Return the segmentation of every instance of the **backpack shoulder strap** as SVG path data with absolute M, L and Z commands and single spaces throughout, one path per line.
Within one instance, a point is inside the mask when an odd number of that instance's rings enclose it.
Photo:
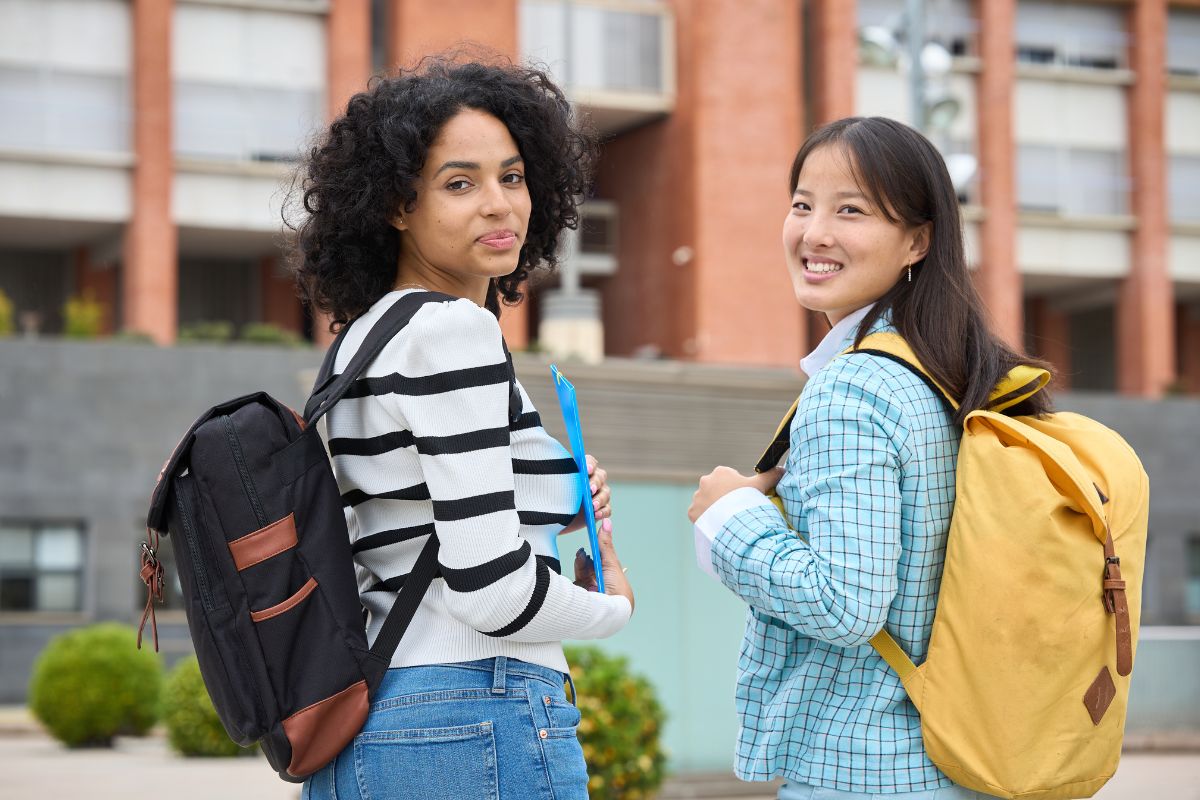
M 354 322 L 345 326 L 327 352 L 317 376 L 313 391 L 305 407 L 304 416 L 306 426 L 311 427 L 339 400 L 347 393 L 353 384 L 387 345 L 411 320 L 422 306 L 431 302 L 452 302 L 461 298 L 438 292 L 412 292 L 397 300 L 375 323 L 343 372 L 335 375 L 334 370 L 337 354 L 348 331 Z M 516 377 L 511 354 L 502 338 L 502 345 L 509 373 L 509 418 L 512 423 L 520 417 L 523 402 L 516 384 Z
M 459 298 L 436 292 L 413 292 L 402 297 L 392 304 L 374 324 L 345 369 L 339 374 L 334 375 L 334 362 L 343 340 L 349 330 L 358 320 L 353 321 L 343 329 L 327 353 L 318 376 L 317 383 L 305 407 L 304 415 L 306 426 L 311 427 L 339 400 L 347 393 L 353 384 L 397 333 L 403 329 L 422 306 L 431 302 L 451 302 Z
M 924 380 L 954 411 L 958 410 L 959 402 L 927 372 L 910 346 L 899 334 L 888 332 L 878 332 L 867 335 L 858 347 L 848 349 L 845 353 L 867 353 L 888 358 L 906 367 Z M 999 381 L 989 397 L 988 410 L 999 413 L 1027 399 L 1045 387 L 1051 378 L 1049 372 L 1041 368 L 1023 364 L 1015 367 Z

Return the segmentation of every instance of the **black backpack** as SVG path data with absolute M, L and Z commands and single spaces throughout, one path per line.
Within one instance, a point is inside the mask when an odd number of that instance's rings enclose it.
M 169 534 L 174 544 L 189 628 L 205 685 L 230 739 L 245 747 L 257 741 L 282 779 L 298 783 L 334 759 L 363 727 L 369 704 L 426 589 L 437 574 L 437 538 L 429 537 L 372 647 L 368 646 L 341 496 L 316 423 L 341 397 L 424 303 L 458 299 L 434 292 L 416 292 L 400 298 L 380 317 L 343 373 L 333 376 L 335 356 L 350 326 L 344 329 L 327 352 L 303 417 L 261 391 L 210 408 L 187 432 L 167 462 L 152 495 L 142 556 L 142 577 L 150 590 L 146 608 L 154 630 L 153 599 L 161 599 L 163 571 L 156 557 L 158 534 Z M 522 408 L 510 359 L 510 417 Z

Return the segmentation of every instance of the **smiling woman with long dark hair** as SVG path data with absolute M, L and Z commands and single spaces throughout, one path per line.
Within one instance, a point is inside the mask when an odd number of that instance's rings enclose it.
M 969 412 L 986 406 L 997 382 L 1018 364 L 1037 363 L 1012 350 L 991 331 L 966 265 L 958 204 L 945 164 L 933 144 L 910 127 L 886 118 L 847 118 L 816 130 L 801 147 L 791 167 L 782 237 L 786 264 L 799 305 L 825 314 L 833 329 L 800 366 L 809 375 L 790 426 L 786 466 L 749 477 L 723 466 L 702 478 L 688 514 L 696 526 L 697 559 L 750 607 L 739 667 L 737 702 L 741 724 L 735 770 L 746 781 L 786 777 L 780 800 L 855 800 L 883 796 L 915 800 L 957 800 L 983 796 L 953 784 L 925 755 L 919 716 L 896 674 L 867 642 L 884 628 L 916 664 L 928 651 L 955 498 L 955 476 L 962 422 Z M 925 369 L 960 405 L 951 413 L 931 384 L 898 362 L 876 351 L 848 352 L 873 333 L 899 334 Z M 1048 394 L 1041 391 L 1006 413 L 1036 414 L 1048 411 Z M 782 501 L 782 511 L 763 495 L 774 487 Z
M 587 186 L 592 144 L 572 126 L 569 103 L 543 72 L 501 64 L 461 63 L 435 57 L 354 97 L 307 159 L 302 187 L 306 218 L 298 231 L 298 280 L 308 305 L 329 315 L 336 329 L 349 325 L 336 356 L 335 373 L 344 370 L 373 324 L 399 299 L 420 291 L 450 296 L 424 304 L 328 416 L 329 446 L 347 513 L 369 638 L 373 640 L 429 536 L 438 537 L 438 571 L 399 647 L 372 706 L 365 728 L 335 761 L 305 782 L 304 798 L 401 797 L 450 798 L 510 796 L 586 798 L 587 774 L 576 732 L 580 714 L 564 691 L 567 667 L 560 640 L 607 637 L 621 628 L 631 615 L 633 597 L 612 545 L 610 494 L 605 473 L 590 459 L 593 497 L 580 498 L 570 454 L 546 433 L 527 393 L 516 383 L 521 409 L 511 407 L 510 368 L 498 321 L 502 303 L 515 303 L 531 268 L 554 265 L 561 231 L 577 222 L 576 202 Z M 607 594 L 597 594 L 587 559 L 576 559 L 577 584 L 560 575 L 555 537 L 579 524 L 581 502 L 592 502 L 602 523 L 600 538 Z

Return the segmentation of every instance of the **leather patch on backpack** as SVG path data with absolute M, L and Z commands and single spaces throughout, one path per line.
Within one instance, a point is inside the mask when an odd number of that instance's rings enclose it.
M 1101 668 L 1100 672 L 1087 691 L 1084 696 L 1083 701 L 1094 724 L 1099 725 L 1105 713 L 1116 696 L 1116 689 L 1107 666 Z

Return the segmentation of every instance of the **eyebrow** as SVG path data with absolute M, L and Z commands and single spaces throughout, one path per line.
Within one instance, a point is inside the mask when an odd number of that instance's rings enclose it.
M 478 170 L 482 168 L 480 164 L 476 162 L 460 161 L 447 161 L 435 172 L 435 176 L 448 169 Z M 505 160 L 500 163 L 500 168 L 506 168 L 523 161 L 523 158 L 518 154 Z
M 857 198 L 866 199 L 865 195 L 858 191 L 843 191 L 835 194 L 835 198 Z M 812 193 L 802 189 L 795 189 L 792 195 L 802 195 L 810 197 L 813 196 Z

